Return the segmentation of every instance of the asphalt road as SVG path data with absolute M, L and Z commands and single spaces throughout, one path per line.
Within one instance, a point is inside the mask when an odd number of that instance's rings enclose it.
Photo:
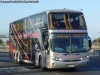
M 26 64 L 20 65 L 14 63 L 9 57 L 9 56 L 8 52 L 4 50 L 0 50 L 0 75 L 100 75 L 100 62 L 94 61 L 92 58 L 90 61 L 89 67 L 87 68 L 77 68 L 77 70 L 76 71 L 72 71 L 68 69 L 60 69 L 50 70 L 45 72 L 41 71 L 41 69 L 36 67 L 30 66 Z

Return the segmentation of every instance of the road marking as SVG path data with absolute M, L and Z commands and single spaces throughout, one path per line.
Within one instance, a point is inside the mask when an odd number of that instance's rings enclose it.
M 13 71 L 18 70 L 31 70 L 24 67 L 7 67 L 5 68 L 0 68 L 0 70 L 15 70 Z

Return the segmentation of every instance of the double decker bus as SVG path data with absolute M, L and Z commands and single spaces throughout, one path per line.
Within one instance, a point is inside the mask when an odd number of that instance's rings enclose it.
M 80 11 L 65 9 L 52 9 L 54 10 L 49 10 L 39 13 L 20 19 L 10 23 L 9 28 L 9 52 L 10 58 L 14 60 L 17 64 L 21 64 L 26 63 L 34 65 L 32 66 L 37 66 L 41 67 L 42 70 L 52 69 L 59 68 L 69 68 L 73 70 L 74 70 L 79 67 L 87 67 L 89 63 L 89 52 L 91 48 L 91 41 L 88 35 L 87 27 L 83 13 Z

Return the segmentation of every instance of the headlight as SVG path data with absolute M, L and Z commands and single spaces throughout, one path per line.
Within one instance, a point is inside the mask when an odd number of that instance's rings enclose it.
M 52 60 L 60 61 L 63 60 L 59 57 L 52 57 Z
M 89 56 L 85 56 L 85 57 L 80 58 L 80 60 L 84 60 L 89 59 Z
M 89 56 L 86 56 L 86 59 L 89 59 Z
M 83 58 L 80 58 L 80 60 L 83 60 Z
M 87 58 L 83 57 L 79 60 L 85 60 Z

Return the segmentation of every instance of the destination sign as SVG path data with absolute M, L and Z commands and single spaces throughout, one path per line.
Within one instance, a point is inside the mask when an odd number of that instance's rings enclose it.
M 72 34 L 72 36 L 86 36 L 86 34 Z
M 68 38 L 68 36 L 62 36 L 64 35 L 59 36 L 61 35 L 55 37 L 58 38 Z

